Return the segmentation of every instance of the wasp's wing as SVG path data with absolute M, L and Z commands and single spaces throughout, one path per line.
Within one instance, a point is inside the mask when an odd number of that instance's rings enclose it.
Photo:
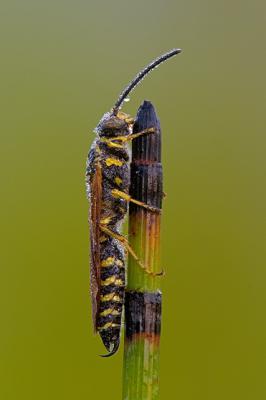
M 90 282 L 92 305 L 92 314 L 94 329 L 96 332 L 96 319 L 98 310 L 99 300 L 100 271 L 100 215 L 101 211 L 102 189 L 102 172 L 100 163 L 96 161 L 94 173 L 91 174 L 90 179 L 90 261 Z

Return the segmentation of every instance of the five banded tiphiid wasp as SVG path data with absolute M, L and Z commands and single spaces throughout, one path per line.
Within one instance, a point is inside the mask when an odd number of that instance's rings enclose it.
M 104 115 L 95 130 L 96 136 L 88 155 L 86 173 L 87 194 L 90 201 L 90 213 L 89 217 L 90 223 L 90 282 L 94 331 L 99 333 L 108 352 L 107 356 L 114 354 L 119 348 L 122 311 L 124 303 L 126 263 L 125 256 L 125 251 L 130 253 L 137 261 L 140 267 L 149 273 L 147 266 L 145 266 L 131 247 L 127 240 L 121 233 L 121 226 L 128 209 L 128 202 L 132 202 L 151 211 L 157 212 L 158 210 L 130 197 L 129 193 L 130 177 L 128 143 L 141 135 L 154 133 L 154 129 L 150 128 L 138 133 L 131 133 L 134 119 L 119 110 L 128 95 L 147 74 L 161 63 L 181 52 L 181 49 L 173 49 L 153 61 L 136 76 L 120 95 L 112 110 Z

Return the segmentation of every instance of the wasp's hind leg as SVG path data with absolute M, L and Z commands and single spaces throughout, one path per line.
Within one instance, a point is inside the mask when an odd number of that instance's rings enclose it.
M 163 275 L 164 273 L 163 271 L 159 273 L 155 273 L 149 270 L 142 262 L 132 248 L 125 237 L 113 231 L 107 227 L 103 225 L 100 225 L 100 229 L 107 235 L 119 241 L 132 256 L 139 265 L 147 274 L 152 276 L 155 277 Z
M 156 207 L 151 206 L 141 201 L 135 199 L 126 193 L 117 189 L 113 189 L 112 192 L 113 197 L 119 198 L 138 205 L 152 212 L 161 213 L 161 209 Z

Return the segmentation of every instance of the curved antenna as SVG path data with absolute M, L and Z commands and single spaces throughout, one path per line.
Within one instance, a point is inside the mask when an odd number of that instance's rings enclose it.
M 130 83 L 123 91 L 120 95 L 118 99 L 113 108 L 113 115 L 116 115 L 119 109 L 122 105 L 122 104 L 128 95 L 141 81 L 149 72 L 168 59 L 180 53 L 182 49 L 174 49 L 160 56 L 154 60 L 136 75 L 136 76 Z

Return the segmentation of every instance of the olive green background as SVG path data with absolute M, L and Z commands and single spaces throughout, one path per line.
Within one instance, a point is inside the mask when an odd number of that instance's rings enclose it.
M 163 283 L 163 327 L 161 347 L 161 399 L 258 400 L 266 398 L 265 246 L 266 233 L 265 206 L 266 201 L 265 72 L 266 68 L 265 45 L 266 1 L 195 1 L 140 1 L 59 1 L 7 0 L 2 2 L 0 17 L 1 63 L 1 246 L 0 304 L 1 308 L 0 353 L 0 398 L 4 400 L 120 399 L 122 352 L 110 359 L 99 358 L 104 350 L 99 338 L 93 336 L 90 316 L 87 205 L 84 184 L 85 159 L 93 137 L 93 129 L 104 112 L 108 111 L 122 89 L 138 70 L 158 55 L 174 47 L 182 47 L 183 53 L 154 71 L 134 92 L 123 110 L 133 115 L 144 98 L 153 101 L 160 117 L 163 131 L 163 151 L 166 197 L 164 204 L 163 223 L 162 266 L 167 271 Z

